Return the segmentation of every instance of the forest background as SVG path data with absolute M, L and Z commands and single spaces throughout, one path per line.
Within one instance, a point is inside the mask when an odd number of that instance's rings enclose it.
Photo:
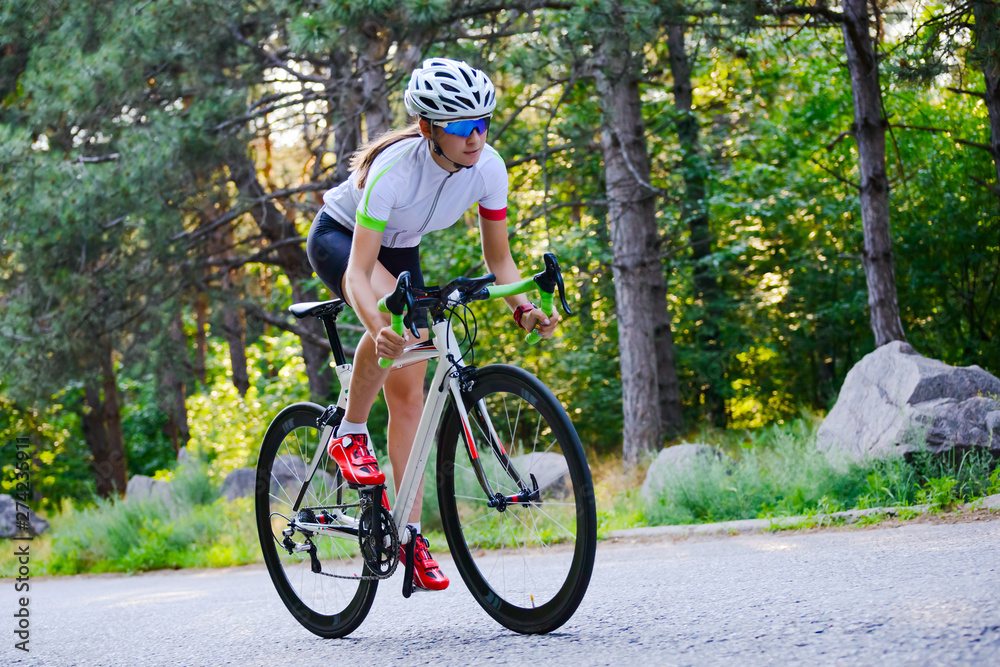
M 558 255 L 575 312 L 554 342 L 528 348 L 501 305 L 480 307 L 476 359 L 524 364 L 548 383 L 568 408 L 593 461 L 611 457 L 633 467 L 650 451 L 713 428 L 743 432 L 829 409 L 849 368 L 879 344 L 904 337 L 925 356 L 1000 372 L 995 302 L 1000 274 L 998 9 L 995 2 L 816 3 L 609 0 L 500 2 L 493 0 L 151 0 L 144 2 L 15 0 L 0 11 L 0 440 L 30 437 L 33 508 L 45 510 L 120 495 L 132 474 L 167 477 L 184 445 L 210 463 L 212 476 L 253 463 L 263 432 L 280 407 L 294 400 L 330 401 L 336 396 L 327 343 L 319 322 L 294 321 L 285 310 L 293 302 L 331 298 L 305 260 L 304 238 L 326 190 L 347 178 L 349 157 L 365 140 L 406 122 L 401 95 L 410 71 L 424 58 L 438 55 L 467 60 L 493 77 L 500 100 L 488 139 L 506 160 L 510 176 L 509 226 L 514 257 L 529 275 L 549 249 Z M 421 259 L 429 282 L 483 273 L 476 216 L 472 210 L 456 226 L 424 238 Z M 341 318 L 352 347 L 361 330 L 349 314 Z

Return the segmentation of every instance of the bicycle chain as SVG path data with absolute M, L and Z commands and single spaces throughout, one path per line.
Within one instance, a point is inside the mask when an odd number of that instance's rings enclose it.
M 388 579 L 393 575 L 399 564 L 399 545 L 398 534 L 391 516 L 384 508 L 380 508 L 380 518 L 388 518 L 388 532 L 384 535 L 390 537 L 391 566 L 385 574 L 351 576 L 334 574 L 322 571 L 316 573 L 327 577 L 351 580 L 362 580 L 366 581 Z M 366 502 L 362 501 L 356 505 L 342 506 L 347 507 L 360 506 L 361 516 L 367 512 Z M 370 570 L 374 570 L 365 556 L 365 548 L 361 545 L 362 557 Z

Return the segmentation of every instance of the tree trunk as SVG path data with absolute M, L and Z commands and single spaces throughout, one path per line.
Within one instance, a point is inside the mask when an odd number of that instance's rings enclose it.
M 368 47 L 360 58 L 359 66 L 361 77 L 363 106 L 368 142 L 392 129 L 392 115 L 387 96 L 384 62 L 392 42 L 389 30 L 374 19 L 370 19 L 363 25 L 363 30 L 368 38 Z
M 207 295 L 203 292 L 199 291 L 196 296 L 195 303 L 195 318 L 196 324 L 195 343 L 196 351 L 194 372 L 196 381 L 203 387 L 207 386 L 206 365 L 208 316 L 208 302 Z
M 220 305 L 222 312 L 222 324 L 223 334 L 228 344 L 232 373 L 232 381 L 242 397 L 245 397 L 249 387 L 249 380 L 247 366 L 245 330 L 246 326 L 245 315 L 242 308 L 224 300 Z M 236 297 L 240 297 L 233 288 L 229 274 L 222 281 L 222 290 L 224 295 L 231 294 Z
M 604 111 L 601 139 L 608 195 L 623 397 L 623 450 L 625 467 L 634 467 L 644 452 L 659 450 L 661 444 L 660 385 L 669 396 L 671 385 L 676 391 L 677 383 L 675 368 L 659 369 L 657 361 L 672 361 L 672 340 L 666 306 L 664 275 L 660 252 L 660 241 L 655 215 L 655 195 L 649 186 L 650 164 L 646 148 L 638 84 L 629 47 L 609 33 L 599 48 L 596 82 Z M 680 431 L 680 405 L 678 399 L 675 412 L 668 421 Z M 658 346 L 667 348 L 668 355 L 658 350 Z
M 668 26 L 667 41 L 671 72 L 674 84 L 673 90 L 676 115 L 675 123 L 681 150 L 681 167 L 685 190 L 681 210 L 682 221 L 686 221 L 689 229 L 691 254 L 693 262 L 693 280 L 696 304 L 700 304 L 702 323 L 698 330 L 698 343 L 704 357 L 702 396 L 712 421 L 719 426 L 726 426 L 727 414 L 722 388 L 725 379 L 722 370 L 718 323 L 721 317 L 718 306 L 720 292 L 716 278 L 707 259 L 713 253 L 713 238 L 710 230 L 707 200 L 707 164 L 700 143 L 700 127 L 693 111 L 691 73 L 692 65 L 686 52 L 684 26 Z
M 190 375 L 186 341 L 183 330 L 181 312 L 178 307 L 169 325 L 169 342 L 166 346 L 167 352 L 160 360 L 158 365 L 159 373 L 159 388 L 157 394 L 157 400 L 160 410 L 168 417 L 163 429 L 171 441 L 175 454 L 179 453 L 181 448 L 186 446 L 190 437 L 187 418 L 186 403 L 186 380 Z
M 233 385 L 244 398 L 249 388 L 245 333 L 245 315 L 242 308 L 233 303 L 241 299 L 239 274 L 240 269 L 229 269 L 221 278 L 220 285 L 222 296 L 218 305 L 221 312 L 221 327 L 229 352 Z M 233 260 L 233 228 L 227 225 L 220 228 L 214 233 L 214 245 L 210 253 L 222 261 Z
M 87 406 L 82 417 L 82 428 L 85 439 L 92 454 L 97 492 L 103 498 L 124 494 L 127 484 L 127 464 L 121 428 L 120 403 L 112 357 L 113 349 L 106 336 L 97 341 L 94 351 L 98 356 L 96 368 L 91 364 L 90 373 L 84 383 L 84 393 Z
M 296 227 L 277 208 L 270 200 L 263 200 L 265 193 L 258 180 L 253 162 L 245 156 L 230 161 L 229 166 L 232 179 L 244 199 L 258 202 L 249 210 L 264 236 L 271 243 L 299 237 Z M 315 288 L 305 288 L 305 283 L 311 280 L 313 273 L 304 249 L 304 239 L 302 243 L 285 245 L 270 255 L 272 261 L 282 268 L 288 278 L 292 288 L 293 298 L 296 302 L 319 300 Z M 330 399 L 333 375 L 330 365 L 331 353 L 329 346 L 320 347 L 305 339 L 300 339 L 311 393 L 315 401 L 324 402 Z M 324 326 L 317 318 L 306 318 L 298 324 L 305 330 L 322 339 L 326 336 Z
M 980 65 L 985 78 L 985 93 L 983 98 L 987 109 L 990 126 L 990 146 L 998 181 L 994 192 L 1000 199 L 1000 58 L 997 54 L 996 46 L 1000 40 L 1000 9 L 995 2 L 978 1 L 973 4 L 975 39 L 981 58 Z
M 864 241 L 863 265 L 866 273 L 871 325 L 877 347 L 895 340 L 905 340 L 899 313 L 890 228 L 889 205 L 889 187 L 885 158 L 885 122 L 882 111 L 878 64 L 869 30 L 869 16 L 867 0 L 843 0 L 844 17 L 843 30 L 848 68 L 850 73 L 855 117 L 854 132 L 859 154 L 860 196 Z

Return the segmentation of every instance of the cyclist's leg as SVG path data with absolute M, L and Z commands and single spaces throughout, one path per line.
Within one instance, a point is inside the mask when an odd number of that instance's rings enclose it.
M 387 432 L 389 456 L 393 471 L 394 487 L 397 494 L 421 416 L 424 400 L 423 386 L 427 363 L 420 362 L 394 370 L 387 379 L 384 386 L 384 391 L 389 413 L 388 432 Z M 423 482 L 421 481 L 413 507 L 408 518 L 411 523 L 419 522 L 422 508 Z M 421 338 L 427 335 L 427 330 L 421 330 Z
M 389 370 L 379 367 L 374 340 L 367 331 L 362 337 L 355 354 L 353 371 L 345 420 L 355 423 L 366 423 L 374 401 L 389 375 Z M 381 263 L 376 262 L 371 278 L 372 286 L 376 294 L 387 294 L 395 288 L 396 280 Z

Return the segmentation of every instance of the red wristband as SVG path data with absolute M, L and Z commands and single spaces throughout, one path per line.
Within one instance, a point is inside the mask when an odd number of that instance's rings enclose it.
M 521 324 L 521 320 L 524 314 L 538 308 L 535 304 L 528 302 L 517 307 L 513 312 L 513 318 L 517 325 L 523 329 L 525 327 Z

